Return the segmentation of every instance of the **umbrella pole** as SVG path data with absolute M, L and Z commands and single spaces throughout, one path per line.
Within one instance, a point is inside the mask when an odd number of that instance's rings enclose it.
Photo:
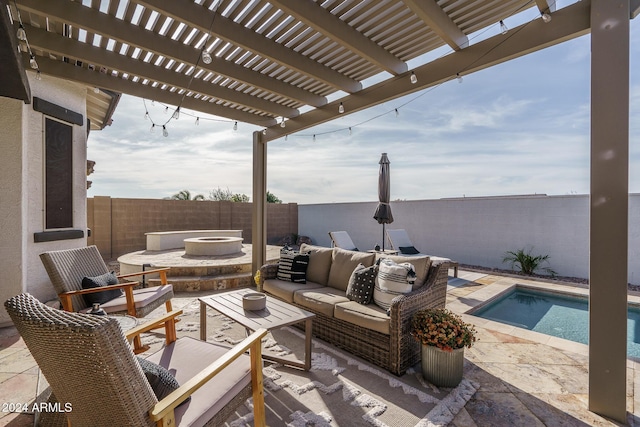
M 383 227 L 382 244 L 382 250 L 384 253 L 385 247 L 385 223 L 383 223 Z

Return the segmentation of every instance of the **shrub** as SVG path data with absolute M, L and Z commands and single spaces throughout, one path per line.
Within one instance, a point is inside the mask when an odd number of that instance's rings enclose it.
M 517 266 L 523 274 L 532 275 L 538 270 L 544 271 L 553 277 L 557 275 L 556 271 L 555 271 L 549 267 L 541 267 L 544 262 L 548 263 L 549 255 L 532 255 L 531 253 L 533 249 L 532 247 L 527 250 L 521 249 L 514 251 L 507 251 L 503 259 L 503 263 L 510 263 L 512 271 Z
M 473 325 L 464 322 L 460 316 L 447 309 L 424 309 L 415 313 L 412 319 L 411 330 L 411 335 L 419 342 L 424 345 L 435 346 L 445 351 L 451 351 L 465 347 L 470 348 L 476 340 L 476 331 Z

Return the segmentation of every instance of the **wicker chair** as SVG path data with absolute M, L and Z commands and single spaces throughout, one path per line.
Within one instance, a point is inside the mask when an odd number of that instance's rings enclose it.
M 168 268 L 155 269 L 118 276 L 119 279 L 155 273 L 160 274 L 161 286 L 133 289 L 139 286 L 139 282 L 127 282 L 98 288 L 82 289 L 82 281 L 84 277 L 94 277 L 110 272 L 96 246 L 92 245 L 87 247 L 45 252 L 39 255 L 64 309 L 68 311 L 88 311 L 88 305 L 83 297 L 84 294 L 119 288 L 124 290 L 124 295 L 100 305 L 108 314 L 125 313 L 135 317 L 143 317 L 164 303 L 168 313 L 172 310 L 171 299 L 174 295 L 172 286 L 167 284 L 166 273 Z
M 39 425 L 108 426 L 181 426 L 222 425 L 247 398 L 253 396 L 255 426 L 265 426 L 261 357 L 261 339 L 268 333 L 262 328 L 231 349 L 189 337 L 175 338 L 175 317 L 182 312 L 174 311 L 149 324 L 132 329 L 127 334 L 128 339 L 163 323 L 166 327 L 167 345 L 147 359 L 168 369 L 180 383 L 180 387 L 158 402 L 117 321 L 111 317 L 67 312 L 51 308 L 41 303 L 29 294 L 22 294 L 5 301 L 5 307 L 50 386 L 52 393 L 48 403 L 63 410 L 52 414 L 43 413 Z M 190 395 L 191 401 L 184 402 Z

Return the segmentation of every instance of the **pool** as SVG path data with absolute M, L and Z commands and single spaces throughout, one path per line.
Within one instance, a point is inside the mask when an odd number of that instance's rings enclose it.
M 517 287 L 501 297 L 468 314 L 475 316 L 511 325 L 584 344 L 588 344 L 588 298 L 577 296 L 571 296 Z M 640 308 L 629 306 L 627 313 L 627 355 L 640 358 Z

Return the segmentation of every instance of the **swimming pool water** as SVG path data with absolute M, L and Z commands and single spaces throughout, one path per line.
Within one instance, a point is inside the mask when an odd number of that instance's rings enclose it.
M 472 314 L 479 317 L 504 323 L 534 331 L 588 345 L 588 300 L 584 298 L 567 296 L 538 291 L 520 289 L 516 288 L 501 298 L 481 308 Z M 640 358 L 640 309 L 633 307 L 629 307 L 627 313 L 627 355 Z

